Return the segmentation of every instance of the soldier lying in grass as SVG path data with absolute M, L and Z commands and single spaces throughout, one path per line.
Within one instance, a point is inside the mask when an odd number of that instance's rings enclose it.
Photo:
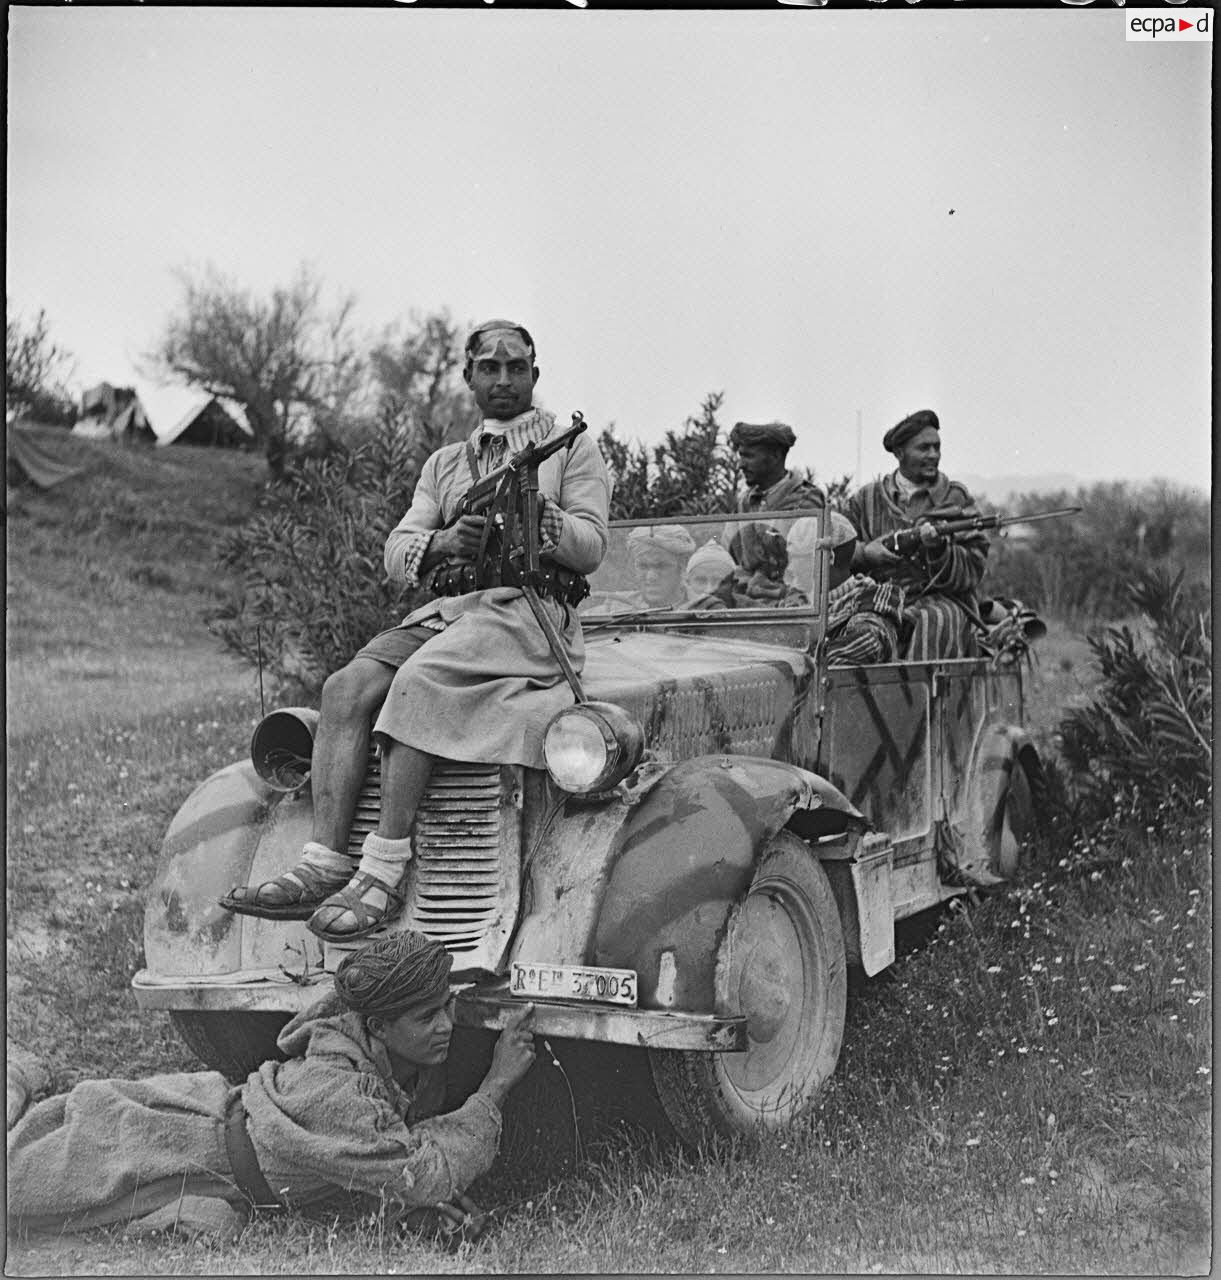
M 34 1230 L 75 1231 L 129 1221 L 139 1230 L 237 1231 L 252 1207 L 366 1213 L 383 1209 L 391 1219 L 422 1226 L 420 1210 L 444 1231 L 473 1236 L 482 1221 L 464 1191 L 491 1166 L 499 1142 L 502 1103 L 535 1059 L 528 1005 L 499 1036 L 489 1070 L 477 1091 L 456 1111 L 439 1116 L 452 1025 L 448 976 L 452 958 L 440 945 L 412 931 L 383 938 L 344 959 L 335 975 L 333 992 L 291 1020 L 278 1038 L 287 1061 L 265 1063 L 237 1087 L 216 1071 L 160 1075 L 144 1080 L 89 1080 L 29 1108 L 8 1134 L 8 1209 L 14 1225 Z

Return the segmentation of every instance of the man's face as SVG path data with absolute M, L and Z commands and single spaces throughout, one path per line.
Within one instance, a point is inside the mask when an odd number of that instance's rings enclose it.
M 914 437 L 899 447 L 896 454 L 900 471 L 905 478 L 918 484 L 929 485 L 935 482 L 939 473 L 940 451 L 940 438 L 938 429 L 930 426 L 924 428 Z
M 783 476 L 784 468 L 785 451 L 771 445 L 739 443 L 735 448 L 737 465 L 748 485 L 769 487 Z
M 663 607 L 677 602 L 681 596 L 682 565 L 679 560 L 660 548 L 648 548 L 635 555 L 634 566 L 641 595 L 649 607 Z
M 512 330 L 491 330 L 482 333 L 480 345 L 464 371 L 464 377 L 473 394 L 480 412 L 484 417 L 502 421 L 508 420 L 531 408 L 533 390 L 539 374 L 530 349 L 517 332 Z
M 393 1059 L 418 1067 L 434 1065 L 444 1062 L 448 1054 L 453 1025 L 450 1009 L 451 1003 L 447 992 L 423 1004 L 411 1008 L 393 1018 L 384 1018 L 379 1036 Z
M 698 567 L 687 574 L 687 585 L 692 595 L 697 597 L 714 594 L 728 578 L 732 577 L 732 570 L 726 570 L 720 567 L 708 565 Z

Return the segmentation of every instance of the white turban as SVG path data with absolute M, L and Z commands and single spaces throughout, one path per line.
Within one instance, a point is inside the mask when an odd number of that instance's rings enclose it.
M 722 576 L 734 571 L 736 563 L 728 552 L 714 540 L 702 545 L 692 554 L 687 564 L 687 571 L 689 575 L 701 569 L 709 570 Z
M 685 562 L 695 549 L 694 539 L 679 525 L 665 525 L 663 526 L 643 526 L 633 529 L 628 538 L 627 545 L 629 553 L 634 561 L 642 552 L 652 549 L 661 549 L 680 561 Z

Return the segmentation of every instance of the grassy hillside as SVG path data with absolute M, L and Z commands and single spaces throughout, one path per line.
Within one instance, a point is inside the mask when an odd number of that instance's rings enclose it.
M 382 1224 L 259 1218 L 236 1243 L 132 1242 L 117 1232 L 9 1243 L 5 1274 L 178 1274 L 943 1272 L 1204 1274 L 1209 1266 L 1211 857 L 1203 814 L 1121 836 L 1046 844 L 1010 889 L 905 930 L 900 961 L 882 977 L 854 984 L 842 1064 L 811 1122 L 754 1149 L 708 1152 L 696 1161 L 630 1131 L 575 1132 L 569 1118 L 589 1090 L 567 1056 L 574 1089 L 541 1051 L 525 1094 L 534 1109 L 511 1119 L 511 1151 L 476 1197 L 505 1210 L 500 1228 L 454 1257 L 384 1230 Z M 128 983 L 141 962 L 142 902 L 169 817 L 202 776 L 245 751 L 259 710 L 255 677 L 221 653 L 202 623 L 221 585 L 211 558 L 218 532 L 248 511 L 263 477 L 257 459 L 202 450 L 128 451 L 86 444 L 92 470 L 47 495 L 23 490 L 9 508 L 8 1033 L 49 1058 L 61 1089 L 84 1077 L 197 1068 L 163 1016 L 138 1013 Z M 1044 749 L 1062 708 L 1087 694 L 1092 678 L 1081 636 L 1054 625 L 1031 674 L 1029 710 Z M 524 1140 L 537 1123 L 560 1135 L 544 1153 Z
M 230 689 L 243 674 L 207 632 L 204 617 L 218 599 L 222 583 L 215 561 L 217 536 L 246 517 L 265 478 L 265 463 L 256 455 L 183 446 L 162 449 L 130 448 L 78 439 L 48 428 L 41 433 L 56 450 L 82 465 L 85 471 L 44 493 L 26 484 L 9 490 L 7 529 L 8 724 L 11 738 L 40 723 L 71 724 L 93 713 L 129 718 L 172 701 Z

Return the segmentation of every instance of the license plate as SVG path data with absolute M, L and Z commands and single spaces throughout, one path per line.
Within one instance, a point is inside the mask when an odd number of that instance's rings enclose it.
M 607 1003 L 637 1007 L 637 976 L 635 971 L 613 969 L 512 962 L 510 977 L 510 994 L 517 998 Z

